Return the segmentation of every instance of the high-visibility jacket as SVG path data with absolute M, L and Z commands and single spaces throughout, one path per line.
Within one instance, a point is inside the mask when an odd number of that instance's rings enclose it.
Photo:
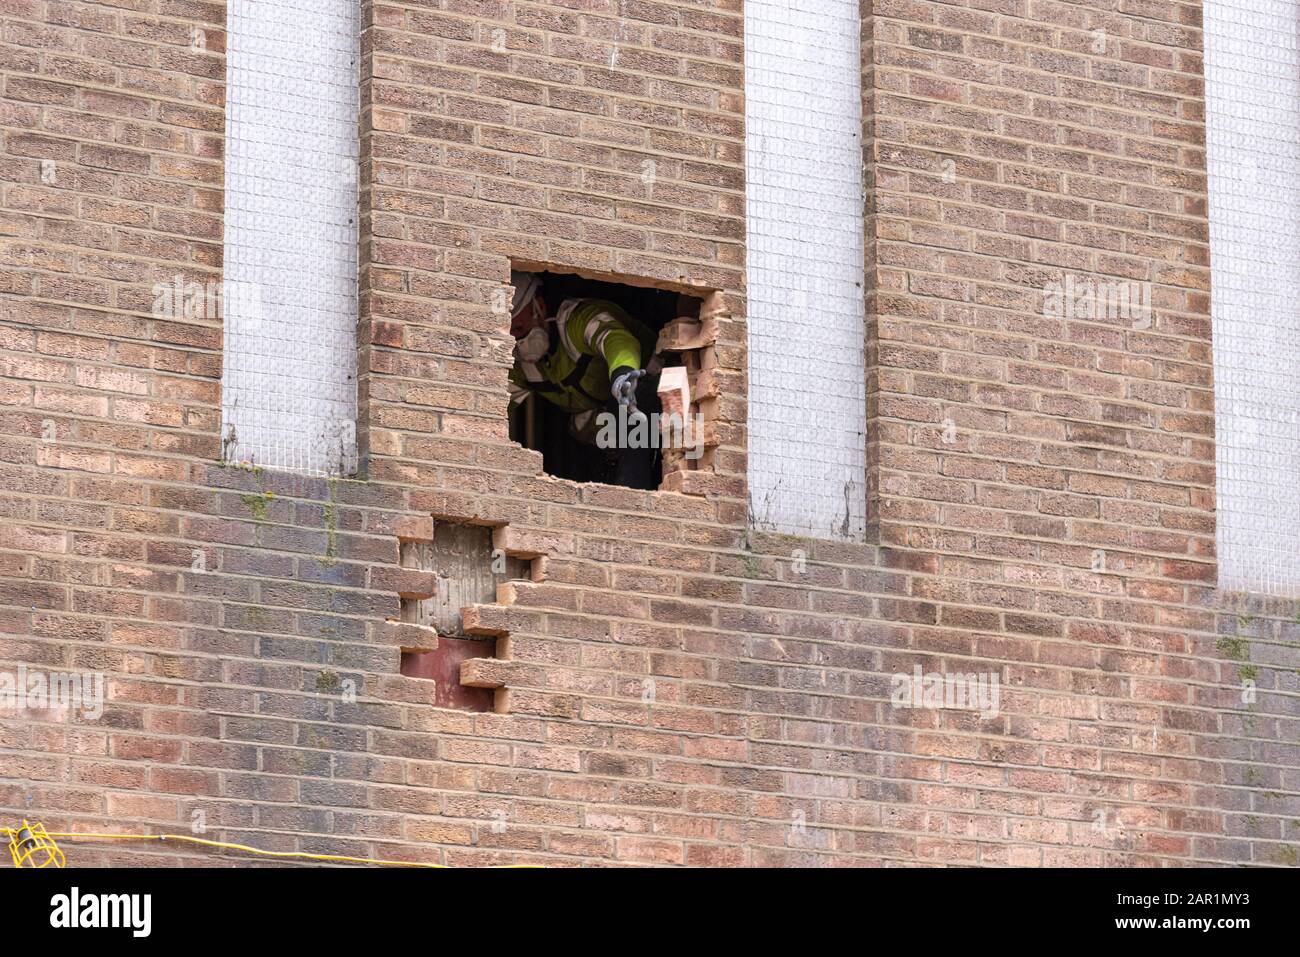
M 605 407 L 611 400 L 611 372 L 622 368 L 641 369 L 643 355 L 653 351 L 656 337 L 654 333 L 615 303 L 596 299 L 569 299 L 562 304 L 553 322 L 547 323 L 550 340 L 549 352 L 540 360 L 531 364 L 518 357 L 510 375 L 512 402 L 522 402 L 530 391 L 571 412 L 578 413 Z

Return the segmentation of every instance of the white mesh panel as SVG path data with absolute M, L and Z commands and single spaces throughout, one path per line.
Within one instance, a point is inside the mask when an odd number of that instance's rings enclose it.
M 745 3 L 749 355 L 749 474 L 751 521 L 756 527 L 795 534 L 860 540 L 865 534 L 864 209 L 861 136 L 860 0 L 749 0 Z
M 1221 588 L 1293 596 L 1300 595 L 1300 48 L 1297 43 L 1298 0 L 1207 0 L 1205 11 L 1209 195 L 1212 277 L 1212 321 L 1216 402 L 1218 543 Z
M 225 459 L 325 474 L 350 473 L 356 465 L 357 195 L 360 3 L 356 0 L 229 0 L 226 147 L 225 279 L 240 295 L 226 295 L 223 390 Z

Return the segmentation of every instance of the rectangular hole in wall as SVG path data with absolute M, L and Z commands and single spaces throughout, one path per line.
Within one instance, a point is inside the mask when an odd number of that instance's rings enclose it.
M 495 707 L 495 693 L 493 689 L 465 686 L 460 683 L 460 664 L 473 658 L 495 657 L 495 639 L 440 638 L 438 648 L 433 650 L 403 649 L 401 653 L 400 672 L 403 676 L 430 681 L 433 691 L 430 703 L 437 707 L 480 712 L 492 712 Z
M 511 372 L 510 437 L 525 447 L 541 453 L 544 473 L 577 482 L 593 482 L 649 490 L 659 488 L 665 476 L 675 471 L 710 466 L 699 403 L 704 389 L 699 373 L 710 371 L 715 361 L 712 342 L 705 342 L 700 317 L 702 298 L 667 290 L 598 280 L 552 271 L 514 272 L 515 306 L 521 289 L 528 289 L 537 312 L 529 317 L 529 305 L 512 309 L 512 333 L 517 338 L 515 365 Z M 615 362 L 633 342 L 639 353 L 639 366 L 647 371 L 637 387 L 636 407 L 647 418 L 639 429 L 634 417 L 621 413 L 610 391 L 609 357 Z M 527 332 L 538 339 L 537 358 L 531 362 Z
M 491 527 L 436 521 L 431 542 L 409 541 L 401 543 L 399 556 L 401 566 L 436 573 L 438 590 L 430 599 L 401 599 L 401 621 L 434 629 L 437 633 L 437 648 L 403 648 L 401 653 L 400 674 L 433 682 L 432 703 L 438 706 L 475 711 L 493 711 L 494 690 L 461 685 L 459 676 L 461 662 L 472 658 L 496 656 L 496 639 L 466 636 L 461 611 L 468 605 L 496 603 L 498 585 L 509 580 L 531 580 L 532 563 L 493 549 Z

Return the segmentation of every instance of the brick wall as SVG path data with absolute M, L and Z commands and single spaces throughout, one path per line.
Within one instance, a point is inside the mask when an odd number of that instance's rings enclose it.
M 745 530 L 742 25 L 740 0 L 364 3 L 359 480 L 322 480 L 219 461 L 220 321 L 164 321 L 151 314 L 153 282 L 220 275 L 224 5 L 180 0 L 0 0 L 0 293 L 0 667 L 107 672 L 110 701 L 98 722 L 47 713 L 0 714 L 0 824 L 26 816 L 58 829 L 189 831 L 199 811 L 208 836 L 265 847 L 450 863 L 1033 864 L 1296 863 L 1300 795 L 1296 606 L 1215 591 L 1211 396 L 1199 6 L 1145 1 L 1110 12 L 1061 3 L 878 0 L 865 27 L 871 544 L 851 545 L 750 534 Z M 504 418 L 510 338 L 493 301 L 514 259 L 705 292 L 719 328 L 719 452 L 688 494 L 580 486 L 539 476 L 539 456 L 509 443 Z M 533 575 L 465 614 L 467 632 L 498 637 L 498 658 L 477 675 L 501 687 L 497 713 L 432 708 L 426 684 L 400 674 L 400 595 L 427 587 L 399 563 L 399 543 L 424 539 L 434 518 L 492 525 L 505 552 L 533 560 Z M 1152 283 L 1152 322 L 1056 320 L 1043 313 L 1043 286 L 1065 275 Z M 891 707 L 891 676 L 913 670 L 1000 674 L 999 714 Z M 212 856 L 128 845 L 76 844 L 75 863 L 197 862 Z

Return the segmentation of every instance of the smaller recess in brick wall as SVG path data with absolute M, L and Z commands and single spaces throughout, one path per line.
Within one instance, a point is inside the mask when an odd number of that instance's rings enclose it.
M 514 365 L 510 374 L 510 437 L 523 446 L 541 453 L 544 473 L 560 478 L 650 490 L 681 487 L 674 474 L 712 467 L 716 430 L 709 426 L 717 411 L 716 353 L 717 318 L 701 318 L 708 298 L 533 268 L 512 271 L 511 334 L 515 338 Z
M 401 648 L 400 674 L 430 682 L 432 704 L 441 707 L 483 712 L 495 710 L 495 689 L 463 685 L 460 679 L 461 663 L 472 658 L 495 658 L 498 639 L 466 636 L 461 610 L 471 605 L 496 603 L 498 585 L 510 580 L 531 579 L 532 562 L 512 557 L 493 547 L 491 527 L 435 521 L 431 541 L 404 540 L 399 548 L 402 567 L 435 573 L 437 592 L 427 597 L 401 597 L 401 622 L 417 626 L 431 637 L 431 647 L 405 647 Z

